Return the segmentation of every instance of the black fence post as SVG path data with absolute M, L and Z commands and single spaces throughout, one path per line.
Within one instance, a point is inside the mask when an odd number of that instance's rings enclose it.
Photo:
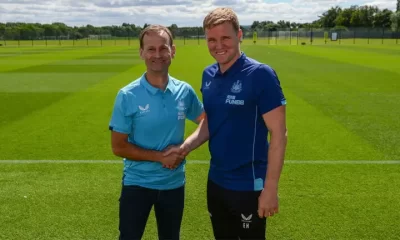
M 368 46 L 370 43 L 370 28 L 368 28 L 367 39 L 368 37 Z
M 130 30 L 128 30 L 128 44 L 130 47 Z
M 384 27 L 382 25 L 382 45 L 384 41 Z
M 197 28 L 197 35 L 198 41 L 198 45 L 200 45 L 200 28 Z

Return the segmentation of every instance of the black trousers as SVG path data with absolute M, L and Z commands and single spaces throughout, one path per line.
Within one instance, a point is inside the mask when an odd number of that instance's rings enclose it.
M 155 239 L 166 240 L 176 240 L 180 239 L 180 232 L 184 206 L 184 186 L 177 189 L 169 190 L 159 190 L 149 189 L 137 186 L 123 186 L 120 199 L 119 222 L 120 240 L 140 240 L 143 235 L 150 211 L 154 205 L 154 207 L 158 231 L 158 238 L 154 236 Z
M 261 191 L 234 191 L 225 189 L 219 186 L 210 180 L 208 180 L 207 189 L 207 203 L 212 225 L 214 236 L 216 240 L 266 240 L 266 218 L 259 218 L 257 211 L 258 209 L 258 198 L 260 195 Z

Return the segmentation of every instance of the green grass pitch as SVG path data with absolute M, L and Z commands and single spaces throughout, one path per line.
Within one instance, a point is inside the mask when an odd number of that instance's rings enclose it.
M 244 41 L 242 49 L 247 55 L 272 66 L 277 71 L 288 102 L 287 119 L 289 132 L 286 159 L 280 185 L 280 213 L 268 220 L 267 239 L 395 239 L 399 237 L 400 201 L 400 149 L 398 145 L 400 137 L 400 46 L 394 42 L 367 44 L 366 40 L 328 43 L 321 41 L 312 45 L 278 44 L 269 45 L 267 39 L 260 39 L 255 46 L 249 39 Z M 0 48 L 0 239 L 116 239 L 118 235 L 118 201 L 122 168 L 122 162 L 111 153 L 108 124 L 116 93 L 121 88 L 141 75 L 146 68 L 138 56 L 138 41 L 104 41 L 102 46 L 97 42 L 87 47 L 83 41 L 78 44 L 56 43 L 45 46 L 43 42 L 25 42 L 19 46 L 14 42 Z M 212 239 L 212 232 L 206 205 L 205 191 L 208 166 L 191 160 L 209 160 L 209 153 L 206 144 L 190 154 L 187 167 L 186 203 L 182 228 L 182 239 Z M 199 92 L 202 69 L 214 61 L 209 55 L 203 40 L 178 41 L 177 53 L 170 70 L 171 75 L 188 82 Z M 69 163 L 65 162 L 33 163 L 12 162 L 3 160 L 108 160 L 117 160 L 117 163 Z M 153 212 L 146 228 L 144 239 L 155 239 L 157 231 Z M 186 134 L 190 134 L 196 126 L 188 121 Z

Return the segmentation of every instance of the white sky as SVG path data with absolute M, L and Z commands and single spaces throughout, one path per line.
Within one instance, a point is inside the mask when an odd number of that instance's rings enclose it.
M 381 8 L 387 8 L 395 11 L 396 0 L 357 0 L 353 1 L 347 0 L 81 0 L 0 0 L 0 22 L 37 22 L 42 23 L 63 22 L 71 26 L 79 26 L 90 24 L 95 26 L 110 25 L 120 25 L 124 22 L 143 26 L 144 23 L 161 24 L 169 26 L 174 23 L 180 26 L 201 26 L 203 18 L 209 11 L 218 6 L 225 6 L 233 8 L 238 14 L 241 25 L 249 25 L 256 20 L 260 21 L 267 20 L 276 21 L 281 20 L 303 22 L 316 20 L 320 14 L 327 10 L 332 6 L 338 5 L 342 7 L 348 7 L 352 5 L 375 5 Z

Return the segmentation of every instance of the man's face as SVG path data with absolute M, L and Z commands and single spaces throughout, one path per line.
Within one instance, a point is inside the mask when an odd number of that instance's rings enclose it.
M 175 54 L 175 46 L 170 46 L 169 36 L 166 32 L 163 31 L 159 32 L 149 32 L 143 36 L 143 46 L 140 50 L 140 56 L 145 62 L 148 71 L 157 72 L 168 72 L 168 69 L 171 63 L 171 61 Z
M 205 31 L 208 48 L 211 55 L 215 58 L 218 63 L 222 65 L 226 65 L 235 61 L 235 57 L 239 54 L 239 44 L 242 33 L 241 29 L 236 33 L 234 29 L 232 24 L 228 22 L 224 23 L 205 30 Z

